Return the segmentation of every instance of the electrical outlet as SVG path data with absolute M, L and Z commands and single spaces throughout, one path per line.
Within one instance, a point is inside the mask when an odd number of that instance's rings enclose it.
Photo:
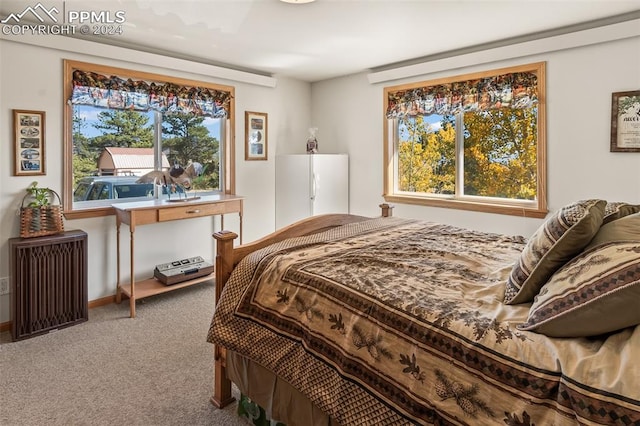
M 10 293 L 9 277 L 3 277 L 1 278 L 0 279 L 0 295 L 5 295 Z

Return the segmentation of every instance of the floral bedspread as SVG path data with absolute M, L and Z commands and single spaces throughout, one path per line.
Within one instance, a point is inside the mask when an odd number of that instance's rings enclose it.
M 207 339 L 261 364 L 285 379 L 341 424 L 467 424 L 550 425 L 579 424 L 640 424 L 640 369 L 635 360 L 640 359 L 640 331 L 631 328 L 602 338 L 558 339 L 516 330 L 516 325 L 525 322 L 530 304 L 507 306 L 502 303 L 507 275 L 526 241 L 521 237 L 477 232 L 436 223 L 395 218 L 380 218 L 337 228 L 320 234 L 288 240 L 249 255 L 234 271 L 217 306 Z

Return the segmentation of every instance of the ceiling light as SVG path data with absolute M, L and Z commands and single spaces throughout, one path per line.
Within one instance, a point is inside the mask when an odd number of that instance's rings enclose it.
M 316 0 L 281 0 L 282 2 L 294 4 L 299 4 L 310 3 Z

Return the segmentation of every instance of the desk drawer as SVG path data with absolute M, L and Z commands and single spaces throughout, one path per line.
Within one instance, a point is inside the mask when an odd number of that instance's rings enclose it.
M 213 203 L 211 204 L 198 204 L 169 208 L 165 208 L 158 210 L 158 220 L 159 222 L 183 219 L 223 214 L 228 210 L 223 203 Z

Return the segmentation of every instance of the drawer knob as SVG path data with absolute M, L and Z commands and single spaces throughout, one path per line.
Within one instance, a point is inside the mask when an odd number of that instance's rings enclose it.
M 198 209 L 194 209 L 196 210 L 190 210 L 186 211 L 187 214 L 191 214 L 200 213 L 200 210 Z

